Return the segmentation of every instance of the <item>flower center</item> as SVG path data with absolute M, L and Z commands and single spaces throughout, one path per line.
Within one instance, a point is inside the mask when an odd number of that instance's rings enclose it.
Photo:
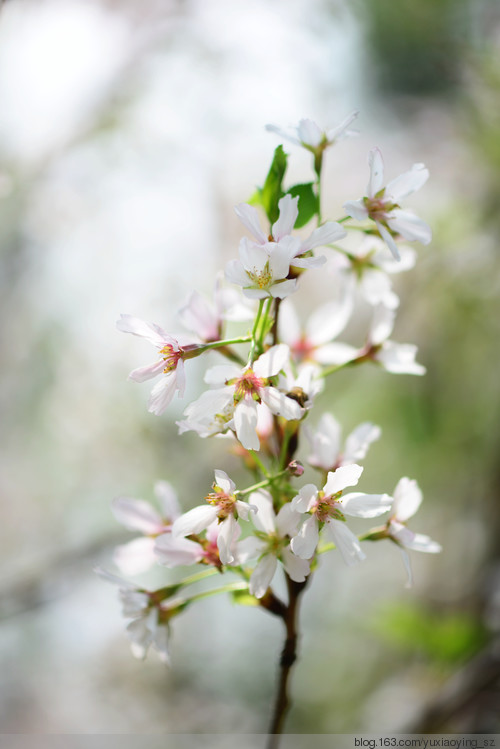
M 234 495 L 225 493 L 220 487 L 214 485 L 214 491 L 208 494 L 205 498 L 208 503 L 217 507 L 218 511 L 216 515 L 220 522 L 230 515 L 235 513 L 235 507 L 236 499 Z
M 164 373 L 168 373 L 176 369 L 179 360 L 182 356 L 182 350 L 174 350 L 173 345 L 167 344 L 160 350 L 160 354 L 164 360 L 165 364 Z
M 266 289 L 272 284 L 273 278 L 272 274 L 269 267 L 269 261 L 267 261 L 263 269 L 259 270 L 254 267 L 253 271 L 245 270 L 252 283 L 260 289 Z
M 266 385 L 262 378 L 257 377 L 252 369 L 249 369 L 244 372 L 242 376 L 235 381 L 235 389 L 234 398 L 235 404 L 245 398 L 245 396 L 250 395 L 256 401 L 260 402 L 260 390 Z
M 292 349 L 298 361 L 308 360 L 314 359 L 315 346 L 309 341 L 304 334 L 298 341 L 294 343 Z
M 333 495 L 324 496 L 324 492 L 319 491 L 317 501 L 315 507 L 312 508 L 311 512 L 315 514 L 319 522 L 326 522 L 331 519 L 345 521 L 345 517 L 341 511 L 342 505 L 339 499 L 342 493 L 341 491 Z

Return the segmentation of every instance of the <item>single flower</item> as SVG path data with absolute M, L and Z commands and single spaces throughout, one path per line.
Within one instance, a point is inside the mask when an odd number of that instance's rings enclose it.
M 311 452 L 308 458 L 309 464 L 326 472 L 333 471 L 342 466 L 356 463 L 365 457 L 372 442 L 378 440 L 381 434 L 380 427 L 368 422 L 364 422 L 354 429 L 349 435 L 342 451 L 341 432 L 341 425 L 329 412 L 322 415 L 315 431 L 306 428 L 305 433 L 311 445 Z

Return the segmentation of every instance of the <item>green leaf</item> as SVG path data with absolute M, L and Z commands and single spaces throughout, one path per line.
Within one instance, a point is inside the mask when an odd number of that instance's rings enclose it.
M 231 592 L 231 596 L 233 600 L 233 602 L 239 605 L 250 606 L 258 606 L 259 604 L 258 600 L 246 590 L 237 590 Z
M 300 228 L 309 222 L 313 216 L 317 214 L 319 210 L 319 200 L 313 188 L 314 183 L 308 183 L 296 184 L 287 191 L 292 197 L 299 196 L 298 207 L 298 216 L 295 224 L 295 228 Z
M 278 203 L 284 193 L 282 186 L 287 167 L 287 154 L 283 151 L 283 147 L 280 145 L 275 150 L 272 163 L 262 188 L 258 189 L 260 203 L 264 209 L 271 224 L 277 220 L 279 215 Z

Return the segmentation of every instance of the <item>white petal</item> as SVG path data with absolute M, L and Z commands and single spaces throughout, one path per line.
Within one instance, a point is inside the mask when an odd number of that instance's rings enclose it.
M 268 589 L 276 570 L 277 564 L 277 558 L 272 554 L 266 554 L 258 563 L 253 572 L 250 579 L 249 592 L 257 598 L 262 598 Z
M 181 566 L 194 564 L 203 558 L 203 550 L 200 544 L 183 537 L 174 537 L 172 533 L 160 535 L 156 540 L 154 546 L 154 551 L 155 557 L 158 563 L 169 567 Z
M 296 268 L 315 269 L 319 268 L 325 265 L 326 261 L 326 256 L 311 256 L 309 257 L 298 257 L 294 258 L 291 262 L 291 266 Z
M 229 514 L 219 525 L 219 533 L 217 539 L 217 544 L 219 551 L 220 561 L 224 564 L 231 564 L 234 560 L 234 556 L 231 548 L 236 537 L 239 527 L 233 514 Z
M 157 415 L 161 415 L 171 402 L 178 387 L 176 373 L 175 369 L 165 375 L 155 386 L 151 392 L 148 404 L 148 411 Z
M 298 196 L 293 197 L 287 193 L 278 203 L 279 213 L 279 217 L 272 227 L 272 234 L 275 241 L 278 242 L 287 235 L 290 235 L 294 227 L 298 214 Z
M 341 502 L 342 508 L 342 512 L 351 516 L 365 518 L 371 518 L 376 517 L 390 510 L 392 503 L 392 497 L 386 494 L 376 494 L 350 493 L 341 497 Z
M 283 299 L 296 291 L 297 287 L 297 279 L 291 279 L 276 284 L 269 288 L 269 292 L 272 297 L 277 298 Z M 266 294 L 255 295 L 255 298 L 262 298 L 266 296 Z M 247 295 L 252 298 L 250 294 Z M 246 293 L 246 290 L 243 291 Z
M 233 564 L 245 564 L 249 561 L 258 558 L 263 552 L 267 548 L 267 544 L 254 536 L 248 536 L 242 541 L 237 543 L 234 553 L 235 559 Z
M 129 575 L 135 575 L 143 573 L 152 567 L 155 562 L 154 549 L 155 539 L 147 537 L 140 537 L 129 542 L 129 543 L 116 547 L 113 556 L 113 560 L 122 573 Z
M 257 529 L 270 535 L 276 532 L 275 514 L 273 508 L 272 496 L 266 491 L 262 490 L 257 492 L 253 492 L 249 498 L 249 502 L 257 507 L 257 512 L 254 516 L 253 521 Z
M 218 511 L 216 507 L 207 504 L 196 507 L 177 518 L 172 527 L 172 533 L 173 537 L 186 536 L 193 534 L 198 534 L 205 529 L 216 519 Z
M 380 345 L 389 338 L 393 330 L 396 313 L 394 309 L 390 309 L 384 305 L 380 305 L 375 308 L 368 337 L 371 344 L 376 345 Z
M 342 459 L 342 464 L 353 463 L 363 459 L 366 455 L 371 443 L 379 439 L 381 435 L 381 428 L 368 422 L 359 425 L 347 438 L 345 448 Z
M 258 417 L 257 408 L 257 404 L 251 396 L 246 396 L 243 400 L 238 403 L 234 412 L 234 421 L 236 433 L 239 440 L 245 449 L 250 450 L 259 450 L 260 446 L 260 442 L 256 430 Z
M 293 399 L 288 397 L 283 393 L 273 387 L 263 388 L 261 395 L 262 400 L 275 415 L 279 415 L 289 421 L 301 419 L 304 413 L 304 409 Z
M 253 365 L 253 370 L 258 378 L 268 378 L 277 374 L 282 370 L 289 359 L 290 352 L 289 347 L 285 344 L 279 344 L 272 347 L 258 358 Z
M 315 359 L 318 363 L 325 364 L 340 365 L 356 359 L 359 354 L 359 350 L 350 345 L 339 342 L 329 343 L 318 347 L 315 352 Z
M 146 381 L 155 377 L 163 371 L 165 367 L 165 363 L 163 359 L 161 359 L 149 365 L 135 369 L 129 373 L 129 379 L 139 383 Z
M 236 487 L 235 483 L 230 479 L 227 473 L 219 469 L 215 469 L 214 472 L 215 480 L 215 484 L 223 490 L 227 494 L 231 494 L 235 491 Z
M 347 526 L 345 522 L 332 519 L 325 526 L 327 532 L 339 550 L 346 564 L 350 566 L 366 558 L 358 539 Z
M 412 550 L 417 551 L 428 553 L 438 553 L 442 551 L 441 545 L 426 535 L 417 533 L 409 544 L 406 544 L 407 548 Z
M 232 259 L 226 264 L 225 271 L 225 278 L 231 283 L 244 287 L 250 285 L 251 281 L 241 261 L 237 259 Z
M 292 302 L 290 300 L 286 300 L 280 305 L 278 323 L 280 337 L 287 345 L 292 345 L 301 340 L 301 330 L 300 321 Z
M 317 497 L 318 491 L 317 487 L 313 484 L 307 484 L 300 489 L 298 495 L 292 500 L 291 505 L 292 509 L 297 512 L 302 513 L 308 512 L 315 501 Z
M 393 256 L 395 260 L 399 261 L 400 255 L 398 247 L 394 239 L 391 234 L 385 226 L 379 221 L 375 221 L 378 230 L 381 236 L 387 245 Z
M 285 569 L 291 579 L 296 582 L 304 582 L 310 571 L 310 564 L 309 560 L 300 558 L 293 553 L 290 546 L 287 546 L 282 553 L 282 561 Z
M 207 370 L 204 376 L 204 380 L 208 385 L 219 386 L 225 385 L 226 382 L 241 375 L 242 371 L 241 369 L 233 364 L 224 364 L 222 365 L 217 365 L 212 367 Z
M 348 321 L 352 311 L 352 296 L 345 294 L 335 300 L 322 305 L 312 314 L 307 323 L 306 330 L 307 338 L 315 345 L 323 344 L 335 338 L 345 327 Z
M 356 486 L 363 471 L 362 467 L 356 464 L 350 464 L 350 465 L 338 467 L 336 471 L 328 473 L 327 481 L 324 487 L 324 491 L 327 496 L 334 495 L 348 486 Z
M 356 131 L 348 131 L 349 126 L 356 118 L 360 114 L 356 110 L 352 112 L 334 128 L 328 130 L 327 134 L 327 138 L 330 144 L 337 140 L 342 139 L 351 135 L 356 134 Z
M 423 163 L 418 163 L 413 165 L 411 169 L 388 183 L 385 192 L 385 198 L 392 198 L 396 203 L 420 189 L 426 182 L 429 176 L 429 172 Z
M 316 248 L 314 247 L 322 246 L 337 242 L 347 236 L 347 232 L 339 223 L 329 221 L 314 230 L 310 236 L 304 241 L 303 240 L 301 251 L 303 252 Z
M 155 483 L 154 490 L 155 495 L 160 505 L 163 515 L 163 517 L 172 522 L 181 514 L 181 510 L 178 501 L 176 493 L 172 486 L 167 481 L 159 481 Z
M 409 241 L 417 241 L 425 245 L 429 244 L 432 239 L 432 232 L 430 227 L 421 219 L 410 211 L 405 211 L 396 209 L 391 212 L 387 219 L 387 223 L 391 229 Z
M 115 517 L 123 526 L 129 530 L 137 530 L 145 534 L 157 534 L 162 532 L 164 528 L 164 522 L 156 510 L 149 503 L 142 500 L 122 496 L 116 498 L 112 501 L 111 508 Z
M 276 528 L 279 536 L 282 538 L 288 535 L 291 537 L 296 533 L 298 525 L 301 519 L 300 514 L 293 509 L 291 503 L 287 503 L 281 507 L 276 518 Z
M 245 227 L 252 233 L 259 243 L 265 244 L 267 241 L 267 237 L 264 233 L 261 227 L 258 213 L 255 207 L 247 204 L 241 203 L 234 208 L 236 214 Z
M 268 124 L 264 127 L 267 131 L 272 132 L 279 135 L 280 137 L 285 139 L 297 145 L 302 145 L 299 139 L 278 126 L 272 124 Z
M 369 212 L 362 199 L 352 201 L 348 201 L 344 203 L 343 207 L 347 214 L 349 216 L 355 219 L 355 220 L 362 221 L 368 218 Z
M 401 344 L 390 341 L 385 341 L 382 348 L 376 354 L 375 359 L 389 372 L 397 374 L 403 374 L 424 375 L 426 371 L 425 367 L 416 362 L 415 358 L 418 350 L 416 345 L 410 344 Z
M 122 314 L 116 324 L 118 330 L 142 337 L 149 341 L 154 345 L 161 348 L 167 344 L 173 345 L 177 348 L 177 342 L 161 328 L 155 324 L 145 322 L 143 320 L 127 314 Z
M 392 516 L 399 522 L 404 523 L 417 512 L 422 502 L 423 496 L 416 480 L 411 480 L 407 477 L 402 477 L 398 483 L 393 494 L 394 499 Z
M 252 503 L 248 503 L 240 500 L 235 501 L 235 507 L 239 518 L 245 521 L 249 519 L 250 512 L 257 513 L 257 507 Z
M 323 140 L 324 134 L 320 127 L 313 121 L 309 119 L 300 119 L 297 130 L 299 138 L 302 144 L 310 146 L 314 148 L 318 146 L 321 142 Z
M 298 534 L 292 539 L 290 545 L 293 553 L 297 556 L 303 559 L 310 559 L 313 555 L 317 546 L 319 538 L 319 533 L 318 522 L 315 516 L 313 514 L 304 522 L 300 529 Z
M 396 294 L 392 291 L 390 278 L 384 272 L 378 269 L 366 268 L 363 271 L 360 281 L 360 288 L 363 296 L 371 305 L 375 306 L 382 304 L 389 308 L 396 308 L 399 304 L 399 299 Z
M 370 177 L 367 189 L 367 195 L 372 198 L 379 192 L 383 185 L 384 173 L 384 168 L 382 156 L 380 151 L 377 147 L 369 151 L 368 161 L 370 170 Z
M 326 413 L 322 415 L 315 433 L 307 433 L 312 444 L 312 452 L 308 460 L 310 464 L 316 467 L 320 467 L 327 471 L 335 466 L 340 450 L 341 428 L 337 420 L 330 413 Z

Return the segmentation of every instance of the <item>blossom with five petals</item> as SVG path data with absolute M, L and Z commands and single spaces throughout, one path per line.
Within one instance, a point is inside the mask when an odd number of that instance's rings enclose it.
M 393 180 L 383 187 L 384 177 L 384 169 L 381 151 L 376 147 L 369 152 L 370 179 L 367 188 L 367 196 L 354 201 L 349 201 L 344 204 L 344 208 L 349 216 L 357 220 L 372 219 L 375 223 L 380 234 L 386 243 L 394 257 L 399 261 L 400 255 L 394 237 L 399 235 L 410 241 L 417 241 L 427 245 L 432 239 L 431 229 L 426 223 L 412 212 L 400 209 L 399 202 L 422 187 L 429 177 L 429 172 L 422 163 L 414 164 L 411 169 Z
M 319 539 L 319 532 L 322 525 L 339 550 L 346 564 L 351 565 L 365 558 L 358 539 L 347 526 L 345 522 L 345 515 L 363 518 L 372 518 L 384 513 L 391 508 L 392 498 L 385 494 L 350 493 L 342 497 L 343 490 L 347 487 L 356 485 L 364 468 L 356 464 L 340 466 L 336 471 L 328 473 L 327 482 L 321 491 L 313 484 L 304 485 L 290 505 L 294 511 L 311 514 L 291 541 L 291 549 L 299 557 L 309 559 L 313 556 Z

